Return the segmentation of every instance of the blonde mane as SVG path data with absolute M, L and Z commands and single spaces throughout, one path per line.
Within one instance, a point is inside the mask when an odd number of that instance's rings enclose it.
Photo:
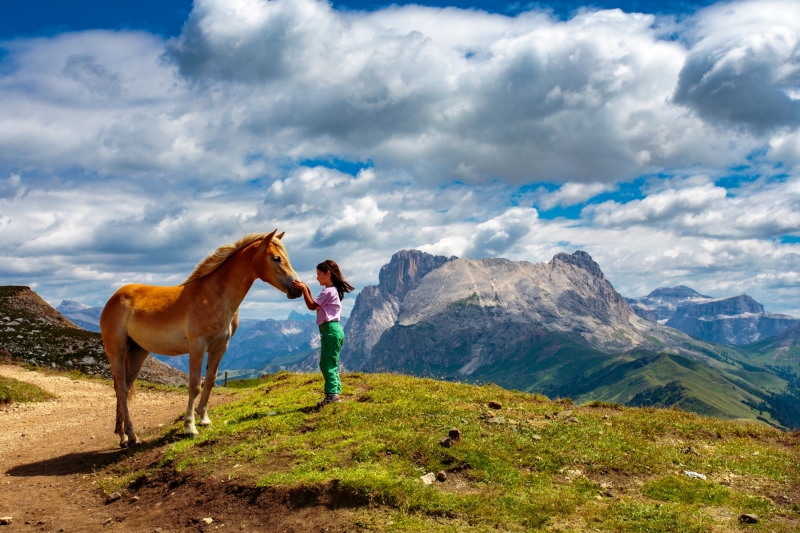
M 257 241 L 262 240 L 267 237 L 270 233 L 252 233 L 246 235 L 235 242 L 221 246 L 211 253 L 202 261 L 198 264 L 190 275 L 181 285 L 185 285 L 193 281 L 209 274 L 219 267 L 226 259 L 239 250 Z M 274 237 L 272 241 L 285 256 L 285 249 L 280 240 Z

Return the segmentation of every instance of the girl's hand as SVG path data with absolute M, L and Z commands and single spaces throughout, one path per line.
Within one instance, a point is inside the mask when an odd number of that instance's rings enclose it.
M 293 281 L 292 282 L 292 287 L 301 290 L 301 291 L 308 287 L 306 285 L 303 281 L 299 280 L 295 280 Z

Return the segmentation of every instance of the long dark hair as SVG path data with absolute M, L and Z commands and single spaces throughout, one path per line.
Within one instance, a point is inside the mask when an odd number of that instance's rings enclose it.
M 331 272 L 331 279 L 338 293 L 340 300 L 344 298 L 344 293 L 348 293 L 354 290 L 354 287 L 345 280 L 341 272 L 337 263 L 332 260 L 328 259 L 317 265 L 316 269 L 323 273 Z

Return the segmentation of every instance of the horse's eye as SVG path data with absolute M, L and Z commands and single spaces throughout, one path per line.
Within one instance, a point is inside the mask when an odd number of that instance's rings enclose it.
M 281 262 L 281 257 L 279 256 L 274 256 L 273 259 L 276 262 Z

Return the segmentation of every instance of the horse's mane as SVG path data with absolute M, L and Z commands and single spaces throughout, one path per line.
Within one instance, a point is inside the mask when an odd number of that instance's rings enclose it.
M 267 237 L 270 233 L 252 233 L 246 235 L 235 242 L 221 246 L 211 253 L 202 261 L 198 264 L 190 275 L 181 285 L 185 285 L 193 281 L 209 274 L 219 267 L 226 259 L 239 250 L 257 241 L 262 240 Z M 285 255 L 285 248 L 278 238 L 273 237 L 272 241 Z

